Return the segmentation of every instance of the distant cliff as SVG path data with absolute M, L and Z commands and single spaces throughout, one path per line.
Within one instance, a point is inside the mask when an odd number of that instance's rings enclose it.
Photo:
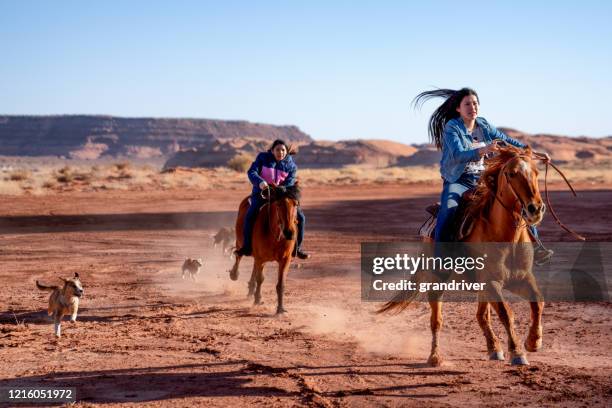
M 204 119 L 134 118 L 127 118 L 107 116 L 73 115 L 60 116 L 0 116 L 0 155 L 23 156 L 61 156 L 85 159 L 94 159 L 104 155 L 117 156 L 151 157 L 170 155 L 180 150 L 207 144 L 215 140 L 230 140 L 238 138 L 252 138 L 270 141 L 279 138 L 292 142 L 311 142 L 312 138 L 295 126 L 278 126 L 240 121 L 231 121 Z
M 299 168 L 334 168 L 349 165 L 363 165 L 380 168 L 390 166 L 437 166 L 441 157 L 440 151 L 430 144 L 407 145 L 391 141 L 359 139 L 333 142 L 327 141 L 318 141 L 296 145 L 297 154 L 295 158 Z M 556 162 L 589 161 L 612 160 L 612 137 L 595 138 L 581 137 L 571 137 L 541 134 L 531 135 L 509 128 L 501 128 L 505 133 L 531 145 L 535 150 L 548 152 Z M 268 144 L 253 140 L 246 141 L 237 139 L 232 141 L 216 141 L 178 152 L 167 161 L 164 167 L 211 167 L 224 166 L 233 157 L 243 154 L 252 158 L 259 151 L 265 150 Z

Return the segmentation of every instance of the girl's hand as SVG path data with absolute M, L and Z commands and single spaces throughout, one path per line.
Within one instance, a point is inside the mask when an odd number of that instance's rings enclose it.
M 262 181 L 261 183 L 260 181 L 259 188 L 262 190 L 264 190 L 268 188 L 268 183 L 266 181 Z
M 485 146 L 478 149 L 480 155 L 482 156 L 486 155 L 490 153 L 496 152 L 499 150 L 499 146 L 497 145 L 497 141 L 493 141 L 493 142 Z
M 537 158 L 541 159 L 546 162 L 550 162 L 551 160 L 551 158 L 548 153 L 544 152 L 539 152 L 533 151 L 533 156 L 535 156 Z

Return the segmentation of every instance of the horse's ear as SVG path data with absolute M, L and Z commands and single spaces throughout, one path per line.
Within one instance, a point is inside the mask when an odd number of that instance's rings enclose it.
M 531 157 L 532 155 L 533 150 L 530 145 L 526 145 L 525 149 L 524 149 L 527 155 Z
M 287 154 L 290 155 L 295 155 L 297 154 L 297 150 L 295 149 L 293 145 L 289 145 L 288 147 L 287 145 Z

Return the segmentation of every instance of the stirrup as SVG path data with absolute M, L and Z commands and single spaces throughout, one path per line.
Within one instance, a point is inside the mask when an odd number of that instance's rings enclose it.
M 554 251 L 546 248 L 543 246 L 539 246 L 535 249 L 534 254 L 534 261 L 535 265 L 540 266 L 544 265 L 550 261 L 554 253 Z

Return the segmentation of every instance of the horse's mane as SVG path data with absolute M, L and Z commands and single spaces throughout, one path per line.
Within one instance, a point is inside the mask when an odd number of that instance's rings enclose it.
M 297 182 L 293 186 L 283 187 L 271 187 L 271 202 L 273 203 L 284 198 L 288 198 L 299 202 L 301 194 L 300 188 Z M 264 223 L 264 233 L 267 234 L 269 233 L 268 211 L 263 211 Z M 263 205 L 268 205 L 267 203 Z
M 476 219 L 483 216 L 487 216 L 495 199 L 497 192 L 497 184 L 499 173 L 506 163 L 514 158 L 525 154 L 522 150 L 513 146 L 501 147 L 497 154 L 485 162 L 486 167 L 481 176 L 471 199 L 467 204 L 466 211 L 467 215 Z
M 297 182 L 292 186 L 286 187 L 283 189 L 275 189 L 273 195 L 273 200 L 278 200 L 284 198 L 294 199 L 292 200 L 300 201 L 301 194 L 301 190 Z
M 293 200 L 300 201 L 301 193 L 300 187 L 297 182 L 292 186 L 286 187 L 282 186 L 278 187 L 271 187 L 270 189 L 272 202 L 280 200 L 284 198 L 289 198 L 287 199 Z

